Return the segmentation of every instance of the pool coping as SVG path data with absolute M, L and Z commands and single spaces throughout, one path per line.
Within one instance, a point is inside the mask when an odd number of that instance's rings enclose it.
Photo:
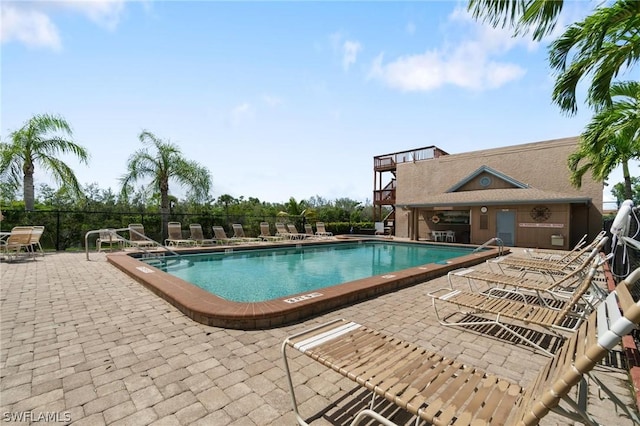
M 488 247 L 487 250 L 458 257 L 452 262 L 445 264 L 432 263 L 385 274 L 356 280 L 311 292 L 297 294 L 261 302 L 242 303 L 225 300 L 177 277 L 173 276 L 135 258 L 134 253 L 120 252 L 107 255 L 107 260 L 116 267 L 177 308 L 193 320 L 203 324 L 225 328 L 246 330 L 271 328 L 300 321 L 343 306 L 356 303 L 441 276 L 453 270 L 472 266 L 499 255 L 499 248 Z M 342 240 L 298 242 L 289 243 L 221 246 L 184 249 L 175 249 L 180 253 L 223 252 L 230 248 L 244 250 L 291 247 L 332 243 L 352 243 L 354 238 Z M 394 241 L 409 244 L 470 247 L 462 244 L 436 244 L 412 241 Z M 509 250 L 505 249 L 502 254 Z

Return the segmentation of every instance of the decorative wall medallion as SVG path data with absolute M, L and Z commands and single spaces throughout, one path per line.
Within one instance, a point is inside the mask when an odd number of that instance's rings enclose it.
M 549 208 L 545 206 L 536 206 L 531 209 L 530 215 L 533 220 L 537 222 L 543 222 L 549 219 L 551 215 L 551 212 Z

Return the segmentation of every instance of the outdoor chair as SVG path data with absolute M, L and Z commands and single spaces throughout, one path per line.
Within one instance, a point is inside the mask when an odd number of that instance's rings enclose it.
M 231 238 L 227 236 L 225 231 L 223 227 L 221 226 L 212 226 L 212 229 L 214 234 L 214 238 L 217 244 L 232 244 L 240 242 L 236 239 Z
M 189 224 L 190 232 L 190 239 L 194 241 L 196 245 L 201 246 L 213 245 L 216 244 L 215 239 L 209 239 L 205 238 L 203 232 L 201 224 Z
M 375 230 L 374 233 L 376 235 L 385 235 L 384 222 L 375 222 L 374 225 Z
M 454 243 L 456 239 L 455 236 L 455 231 L 451 230 L 447 230 L 445 236 L 445 242 L 449 242 Z
M 29 249 L 34 257 L 37 249 L 43 257 L 44 255 L 44 251 L 41 245 L 40 240 L 43 234 L 45 226 L 33 226 L 30 238 L 30 245 Z
M 566 275 L 572 271 L 583 267 L 590 262 L 590 258 L 594 252 L 597 253 L 603 250 L 608 239 L 603 233 L 600 233 L 593 242 L 576 253 L 563 261 L 552 261 L 522 257 L 511 255 L 494 259 L 487 260 L 488 267 L 497 266 L 500 273 L 504 273 L 508 270 L 517 270 L 523 275 L 530 273 L 543 274 L 553 279 L 554 277 Z
M 263 241 L 259 238 L 247 237 L 244 231 L 242 224 L 236 223 L 237 224 L 232 224 L 232 227 L 234 231 L 234 235 L 235 236 L 231 237 L 239 242 L 258 242 Z
M 170 246 L 192 246 L 195 244 L 194 240 L 188 239 L 183 238 L 182 233 L 182 228 L 180 222 L 169 222 L 167 226 L 168 226 L 168 237 L 165 241 L 165 245 Z
M 154 247 L 157 243 L 149 238 L 145 236 L 144 225 L 137 223 L 133 223 L 128 225 L 129 231 L 129 244 L 135 247 Z
M 284 237 L 279 235 L 272 235 L 270 232 L 269 222 L 261 222 L 260 224 L 260 228 L 261 232 L 259 237 L 264 241 L 271 242 L 280 241 L 284 239 Z
M 276 235 L 287 239 L 291 239 L 291 235 L 285 224 L 280 222 L 276 222 L 275 224 L 276 228 Z
M 442 288 L 429 292 L 436 317 L 441 325 L 466 327 L 472 329 L 479 326 L 496 326 L 504 332 L 548 355 L 553 355 L 550 351 L 544 348 L 527 336 L 529 331 L 526 327 L 537 326 L 564 339 L 562 332 L 570 332 L 576 330 L 584 319 L 592 312 L 600 300 L 583 297 L 591 287 L 593 278 L 601 263 L 601 259 L 595 259 L 589 271 L 569 299 L 555 306 L 543 305 L 536 303 L 530 303 L 526 298 L 508 297 L 499 297 L 489 294 Z M 444 317 L 437 306 L 446 306 L 454 311 Z M 514 323 L 525 324 L 521 327 Z M 483 330 L 482 335 L 488 335 Z
M 299 233 L 294 223 L 290 223 L 286 225 L 289 233 L 289 237 L 290 239 L 301 240 L 305 239 L 307 237 L 305 234 Z
M 12 228 L 11 232 L 6 239 L 1 241 L 0 250 L 1 248 L 3 254 L 7 256 L 7 259 L 11 259 L 16 260 L 21 255 L 24 249 L 24 255 L 25 257 L 30 255 L 31 239 L 31 235 L 34 228 L 30 226 L 17 226 Z
M 102 246 L 109 244 L 109 250 L 111 251 L 114 244 L 120 248 L 124 248 L 125 243 L 125 239 L 117 234 L 114 229 L 100 229 L 99 232 L 99 236 L 96 240 L 96 248 L 98 252 L 102 251 Z
M 625 415 L 638 422 L 638 416 L 632 407 L 627 407 L 591 370 L 617 346 L 622 338 L 636 329 L 640 320 L 640 302 L 635 302 L 628 288 L 640 279 L 640 268 L 619 285 L 564 343 L 525 389 L 513 381 L 452 359 L 353 322 L 338 319 L 291 336 L 283 342 L 281 350 L 297 422 L 302 425 L 308 424 L 300 413 L 287 354 L 288 347 L 296 350 L 372 392 L 371 406 L 356 414 L 353 425 L 368 417 L 386 425 L 393 425 L 393 422 L 374 410 L 376 398 L 380 397 L 416 416 L 416 425 L 420 420 L 436 425 L 536 425 L 551 411 L 568 418 L 568 423 L 579 422 L 595 424 L 588 406 L 588 391 L 569 393 L 575 385 L 588 386 L 586 376 L 597 385 Z M 296 359 L 296 368 L 306 368 L 300 359 Z M 615 424 L 614 414 L 610 413 L 611 424 Z
M 305 230 L 305 234 L 307 239 L 314 239 L 318 238 L 314 232 L 311 224 L 305 224 L 304 226 Z
M 447 274 L 450 290 L 454 289 L 454 277 L 466 281 L 470 290 L 487 294 L 499 294 L 503 292 L 529 294 L 534 294 L 543 303 L 548 300 L 558 301 L 570 297 L 576 289 L 577 285 L 588 271 L 588 266 L 596 257 L 602 254 L 595 248 L 582 265 L 556 280 L 535 279 L 524 276 L 517 276 L 504 273 L 498 273 L 478 270 L 470 268 L 451 271 Z M 594 294 L 602 297 L 604 290 L 597 286 L 592 286 Z M 478 283 L 485 283 L 482 288 Z
M 326 237 L 333 236 L 333 233 L 331 232 L 326 231 L 324 222 L 316 222 L 316 231 L 315 235 L 322 237 Z

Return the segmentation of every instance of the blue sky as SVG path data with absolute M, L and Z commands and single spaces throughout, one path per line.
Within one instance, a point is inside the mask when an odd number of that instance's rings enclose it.
M 212 197 L 228 194 L 275 202 L 319 196 L 331 200 L 344 197 L 365 201 L 373 196 L 373 156 L 435 144 L 449 154 L 579 135 L 592 113 L 584 105 L 574 117 L 563 116 L 550 99 L 554 79 L 546 62 L 547 42 L 535 43 L 477 23 L 465 12 L 466 2 L 240 2 L 2 1 L 1 113 L 0 136 L 3 140 L 36 113 L 61 114 L 74 128 L 74 139 L 92 153 L 89 167 L 68 159 L 82 184 L 97 183 L 101 188 L 118 190 L 128 157 L 142 146 L 137 137 L 143 129 L 179 145 L 185 157 L 209 168 L 213 181 Z M 593 2 L 567 2 L 560 28 L 590 12 Z M 36 183 L 51 183 L 45 173 L 36 171 Z M 170 191 L 180 197 L 185 192 L 174 182 Z M 619 171 L 610 178 L 612 184 L 623 180 Z M 631 174 L 639 174 L 634 163 Z M 613 199 L 606 188 L 605 199 Z

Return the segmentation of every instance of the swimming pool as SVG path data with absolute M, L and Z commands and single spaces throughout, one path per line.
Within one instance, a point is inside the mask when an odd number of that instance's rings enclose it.
M 351 305 L 380 295 L 424 282 L 445 274 L 449 271 L 478 264 L 499 254 L 499 248 L 491 248 L 478 252 L 472 252 L 473 247 L 466 246 L 466 254 L 444 261 L 437 261 L 382 273 L 313 290 L 306 291 L 256 302 L 240 302 L 229 300 L 209 292 L 183 279 L 165 272 L 151 264 L 142 262 L 143 253 L 118 252 L 107 255 L 108 261 L 194 320 L 207 325 L 244 330 L 272 328 L 281 325 L 306 319 L 345 305 Z M 178 249 L 181 254 L 216 253 L 226 261 L 237 255 L 256 254 L 268 246 L 276 250 L 283 248 L 294 249 L 305 248 L 305 252 L 313 246 L 339 248 L 354 244 L 354 239 L 312 242 L 283 242 L 264 244 L 193 249 Z M 407 242 L 404 244 L 427 247 L 444 246 L 421 242 Z M 272 253 L 267 259 L 280 256 Z M 355 241 L 364 243 L 366 238 Z M 462 245 L 450 244 L 450 248 Z
M 181 260 L 146 259 L 145 262 L 227 300 L 238 302 L 258 302 L 310 292 L 351 281 L 431 263 L 445 262 L 450 259 L 471 253 L 473 249 L 463 247 L 431 246 L 391 242 L 368 241 L 326 246 L 307 246 L 263 249 L 259 250 L 209 253 L 180 256 Z

